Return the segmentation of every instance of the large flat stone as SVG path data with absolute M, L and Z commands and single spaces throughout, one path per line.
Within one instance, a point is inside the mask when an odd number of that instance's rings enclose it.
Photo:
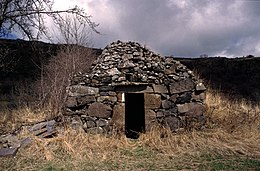
M 116 104 L 113 109 L 113 116 L 111 122 L 116 128 L 120 130 L 124 130 L 125 120 L 125 104 L 123 103 L 118 103 L 120 104 Z
M 13 156 L 11 157 L 15 156 L 19 148 L 20 147 L 16 147 L 12 148 L 4 148 L 0 149 L 0 157 L 10 157 Z
M 187 103 L 183 104 L 177 104 L 178 112 L 180 114 L 186 115 L 192 117 L 200 116 L 204 114 L 206 109 L 204 105 L 203 104 L 195 103 Z
M 102 103 L 96 102 L 94 103 L 93 103 L 89 106 L 88 111 L 89 116 L 104 118 L 106 118 L 110 117 L 110 116 L 112 113 L 112 108 L 109 106 Z
M 145 110 L 145 130 L 148 131 L 150 130 L 154 123 L 155 124 L 156 122 L 156 113 L 152 110 Z
M 150 94 L 146 93 L 144 94 L 145 108 L 148 109 L 156 109 L 160 108 L 161 104 L 161 95 L 155 94 Z
M 87 95 L 85 96 L 81 96 L 77 97 L 77 101 L 78 107 L 80 104 L 80 106 L 95 102 L 96 100 L 95 96 L 93 95 Z
M 184 93 L 182 92 L 193 91 L 195 88 L 195 82 L 194 84 L 193 80 L 189 79 L 183 79 L 185 80 L 180 80 L 170 84 L 170 93 L 173 94 Z
M 163 85 L 159 85 L 153 84 L 152 86 L 154 90 L 155 93 L 166 94 L 168 93 L 168 91 L 167 87 Z
M 91 95 L 95 95 L 99 93 L 99 89 L 94 87 L 85 86 L 81 85 L 73 85 L 69 87 L 68 88 L 68 93 L 69 91 L 68 95 L 71 96 L 80 96 Z

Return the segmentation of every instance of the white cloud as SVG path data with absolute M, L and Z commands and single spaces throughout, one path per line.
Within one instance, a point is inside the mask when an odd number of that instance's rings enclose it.
M 138 41 L 151 47 L 152 49 L 165 55 L 188 56 L 198 56 L 205 53 L 209 55 L 214 55 L 241 56 L 251 54 L 256 56 L 260 56 L 260 1 L 236 0 L 229 1 L 223 0 L 159 0 L 74 0 L 56 0 L 57 8 L 64 8 L 76 4 L 86 9 L 87 13 L 93 16 L 92 20 L 100 24 L 98 30 L 103 34 L 94 36 L 94 46 L 103 48 L 107 44 L 118 39 Z

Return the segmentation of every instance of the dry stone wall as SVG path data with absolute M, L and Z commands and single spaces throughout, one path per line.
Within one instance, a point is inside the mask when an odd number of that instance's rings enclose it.
M 79 74 L 72 79 L 70 84 L 67 88 L 67 96 L 64 115 L 69 118 L 73 126 L 78 127 L 82 127 L 86 132 L 97 133 L 109 133 L 114 128 L 120 130 L 124 130 L 125 116 L 125 108 L 124 93 L 144 93 L 145 125 L 146 132 L 150 129 L 152 125 L 159 124 L 168 127 L 173 131 L 186 126 L 189 118 L 195 118 L 198 122 L 203 119 L 203 115 L 205 111 L 205 106 L 203 102 L 205 98 L 205 87 L 202 82 L 196 79 L 192 72 L 179 62 L 171 58 L 163 57 L 155 53 L 135 42 L 124 42 L 118 41 L 110 44 L 104 49 L 102 53 L 93 64 L 91 69 L 91 73 L 87 74 Z

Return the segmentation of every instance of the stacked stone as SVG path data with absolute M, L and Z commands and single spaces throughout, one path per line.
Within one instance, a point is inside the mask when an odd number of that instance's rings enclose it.
M 205 109 L 203 102 L 205 98 L 205 87 L 200 81 L 196 79 L 192 72 L 179 62 L 171 58 L 165 58 L 155 53 L 135 42 L 124 42 L 118 41 L 112 43 L 106 47 L 92 66 L 92 72 L 89 74 L 80 74 L 74 77 L 71 81 L 71 85 L 67 87 L 66 115 L 69 116 L 73 124 L 81 126 L 88 132 L 95 132 L 99 133 L 110 132 L 113 125 L 123 130 L 124 114 L 124 102 L 122 98 L 122 93 L 144 93 L 145 99 L 145 107 L 146 127 L 149 128 L 154 121 L 161 124 L 169 127 L 174 131 L 185 126 L 187 118 L 203 118 L 203 114 Z

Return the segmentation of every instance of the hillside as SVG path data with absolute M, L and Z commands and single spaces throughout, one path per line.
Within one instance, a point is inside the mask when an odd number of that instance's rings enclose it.
M 198 58 L 194 59 L 188 58 L 177 59 L 182 63 L 199 74 L 200 76 L 212 89 L 220 91 L 228 95 L 232 99 L 239 99 L 243 98 L 250 101 L 255 102 L 260 102 L 260 89 L 259 85 L 260 81 L 260 58 L 254 57 L 256 58 L 234 58 L 213 57 L 209 58 Z
M 207 83 L 208 87 L 222 92 L 232 99 L 239 99 L 243 98 L 251 101 L 255 103 L 260 101 L 260 89 L 259 85 L 260 79 L 260 58 L 234 58 L 232 59 L 220 57 L 212 57 L 208 58 L 175 58 L 192 70 L 199 74 L 202 79 Z M 27 81 L 31 82 L 40 77 L 41 70 L 41 66 L 46 64 L 50 58 L 56 54 L 60 48 L 66 46 L 35 41 L 14 40 L 0 39 L 0 94 L 9 94 L 14 88 L 15 83 L 27 80 Z M 101 54 L 101 49 L 93 49 L 96 55 Z

